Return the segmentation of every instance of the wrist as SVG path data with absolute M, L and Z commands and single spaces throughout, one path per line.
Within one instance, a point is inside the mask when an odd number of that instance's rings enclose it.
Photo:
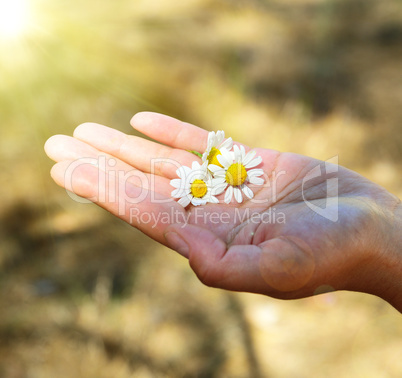
M 384 298 L 402 313 L 402 204 L 400 201 L 393 212 L 392 227 L 392 234 L 389 246 L 389 253 L 391 257 L 389 265 L 391 274 L 389 278 L 391 282 L 389 294 L 389 297 Z
M 375 259 L 373 260 L 374 266 L 374 274 L 375 278 L 369 292 L 382 298 L 392 305 L 402 313 L 402 203 L 399 201 L 391 210 L 385 212 L 385 221 L 380 229 L 382 234 L 376 248 Z

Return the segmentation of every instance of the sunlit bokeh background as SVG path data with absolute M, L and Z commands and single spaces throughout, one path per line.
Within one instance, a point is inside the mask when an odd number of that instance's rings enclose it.
M 400 314 L 381 299 L 364 294 L 340 292 L 289 302 L 249 294 L 229 293 L 200 285 L 184 259 L 93 205 L 76 203 L 51 181 L 49 173 L 52 164 L 42 151 L 45 140 L 53 134 L 71 134 L 78 124 L 92 120 L 132 134 L 128 121 L 135 112 L 147 110 L 164 113 L 211 130 L 223 129 L 235 139 L 251 145 L 295 152 L 326 160 L 338 154 L 340 164 L 359 172 L 402 197 L 402 2 L 394 0 L 193 0 L 179 1 L 157 0 L 84 0 L 0 0 L 0 377 L 292 377 L 400 377 L 402 370 L 402 326 Z

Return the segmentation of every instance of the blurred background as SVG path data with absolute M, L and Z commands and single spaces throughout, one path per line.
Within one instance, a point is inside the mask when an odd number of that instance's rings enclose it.
M 341 377 L 400 377 L 402 370 L 402 327 L 400 314 L 384 301 L 366 294 L 338 292 L 295 301 L 283 301 L 250 294 L 225 292 L 200 285 L 185 260 L 94 205 L 76 203 L 48 176 L 52 163 L 45 155 L 42 147 L 49 136 L 61 133 L 71 135 L 77 125 L 90 120 L 133 134 L 128 121 L 138 111 L 157 111 L 212 130 L 224 129 L 228 135 L 251 146 L 290 151 L 326 160 L 338 154 L 340 164 L 360 173 L 402 197 L 402 2 L 398 0 L 188 0 L 184 1 L 152 0 L 84 0 L 1 0 L 0 11 L 0 377 Z

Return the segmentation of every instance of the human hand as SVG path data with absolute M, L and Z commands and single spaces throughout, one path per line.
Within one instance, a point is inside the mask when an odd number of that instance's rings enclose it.
M 140 230 L 155 240 L 170 247 L 189 259 L 190 266 L 204 284 L 229 290 L 253 292 L 284 299 L 307 297 L 321 291 L 323 287 L 339 290 L 362 291 L 380 296 L 402 311 L 402 276 L 401 235 L 402 213 L 400 201 L 381 187 L 345 168 L 300 155 L 258 148 L 257 155 L 261 156 L 266 183 L 262 186 L 250 186 L 254 193 L 254 199 L 241 202 L 223 203 L 184 208 L 172 199 L 170 180 L 177 177 L 176 172 L 179 165 L 191 166 L 192 161 L 201 161 L 188 150 L 203 152 L 206 148 L 208 132 L 192 125 L 156 113 L 138 113 L 131 121 L 133 127 L 159 143 L 133 136 L 96 124 L 84 124 L 77 127 L 73 137 L 58 135 L 47 140 L 45 151 L 56 162 L 50 174 L 58 184 L 82 197 L 89 199 Z M 321 172 L 313 178 L 312 172 Z

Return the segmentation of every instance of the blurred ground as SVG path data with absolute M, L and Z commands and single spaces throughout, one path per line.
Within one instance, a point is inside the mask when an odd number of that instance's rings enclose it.
M 130 133 L 129 118 L 139 110 L 159 111 L 211 130 L 221 129 L 246 144 L 296 152 L 323 159 L 338 155 L 340 164 L 357 171 L 402 197 L 402 2 L 394 0 L 256 0 L 118 1 L 69 1 L 31 0 L 25 34 L 14 36 L 0 34 L 0 190 L 0 377 L 358 377 L 399 377 L 402 371 L 402 328 L 399 313 L 378 298 L 356 293 L 331 293 L 307 299 L 286 302 L 248 294 L 229 293 L 202 287 L 188 267 L 186 261 L 93 205 L 76 203 L 49 179 L 51 163 L 43 153 L 44 140 L 57 133 L 71 134 L 77 125 L 86 121 L 98 122 Z

